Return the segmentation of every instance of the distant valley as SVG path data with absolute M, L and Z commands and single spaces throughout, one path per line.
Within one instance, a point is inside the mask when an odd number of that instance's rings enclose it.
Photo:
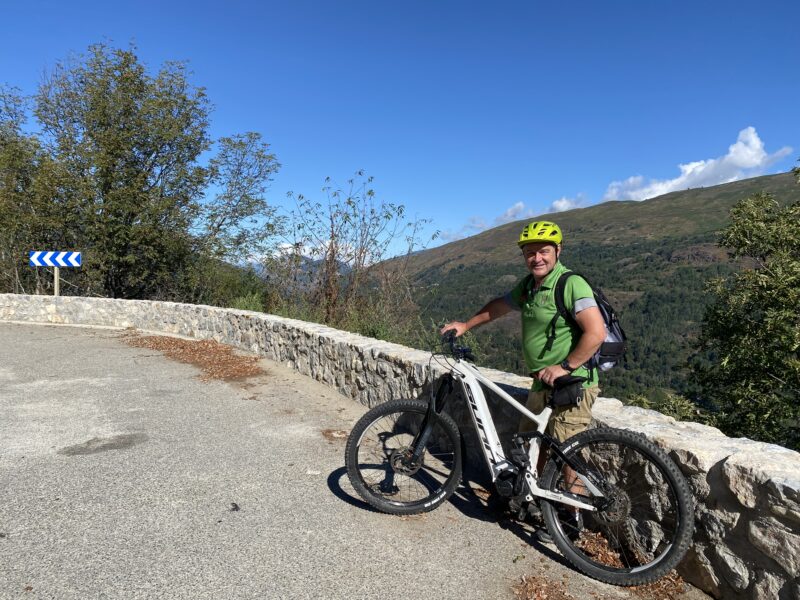
M 716 245 L 718 231 L 726 225 L 731 207 L 740 200 L 762 191 L 771 193 L 782 205 L 800 199 L 800 187 L 790 172 L 710 187 L 675 192 L 645 201 L 612 201 L 586 208 L 542 216 L 558 223 L 564 231 L 563 264 L 585 275 L 596 286 L 602 289 L 618 310 L 630 342 L 627 364 L 606 374 L 602 382 L 604 395 L 623 398 L 638 394 L 652 395 L 672 391 L 691 395 L 692 385 L 686 367 L 709 299 L 704 291 L 707 280 L 728 274 L 740 267 L 729 260 L 727 252 Z M 424 323 L 467 319 L 485 302 L 508 291 L 526 272 L 515 241 L 527 220 L 511 223 L 445 245 L 420 252 L 409 258 L 409 269 Z M 476 331 L 480 364 L 522 374 L 526 371 L 521 355 L 518 317 L 512 315 Z

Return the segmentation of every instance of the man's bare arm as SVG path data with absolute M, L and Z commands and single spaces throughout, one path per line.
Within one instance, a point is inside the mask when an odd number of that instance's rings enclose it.
M 577 367 L 584 364 L 593 356 L 605 339 L 606 333 L 605 324 L 602 315 L 597 307 L 591 307 L 579 312 L 576 316 L 576 321 L 583 332 L 577 345 L 567 358 L 570 366 Z
M 580 312 L 576 316 L 576 320 L 583 332 L 575 349 L 568 355 L 567 360 L 571 367 L 576 368 L 582 365 L 591 358 L 603 342 L 606 334 L 604 321 L 599 309 L 595 305 Z M 551 386 L 556 379 L 569 373 L 559 365 L 551 365 L 534 374 L 534 377 Z
M 482 325 L 505 315 L 513 310 L 504 297 L 500 297 L 492 300 L 483 307 L 471 318 L 466 322 L 451 322 L 443 326 L 439 334 L 443 334 L 450 330 L 455 330 L 457 337 L 462 335 L 471 329 L 477 326 Z

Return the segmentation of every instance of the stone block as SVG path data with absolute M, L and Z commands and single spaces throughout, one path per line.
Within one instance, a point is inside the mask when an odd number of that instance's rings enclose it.
M 427 374 L 427 370 L 423 364 L 417 363 L 413 365 L 411 373 L 411 381 L 414 386 L 419 387 L 423 386 L 425 382 Z
M 789 574 L 790 578 L 800 577 L 800 536 L 778 521 L 770 517 L 760 517 L 750 523 L 748 527 L 748 538 L 755 547 L 779 565 Z
M 703 544 L 695 544 L 689 548 L 686 555 L 680 564 L 679 572 L 688 582 L 718 598 L 722 598 L 722 592 L 720 586 L 720 579 L 710 561 L 706 555 L 707 549 Z
M 652 434 L 649 430 L 646 434 L 663 447 L 667 449 L 670 456 L 681 469 L 685 475 L 690 475 L 707 473 L 717 464 L 741 450 L 737 444 L 729 442 L 727 437 L 716 437 L 706 438 L 690 432 L 682 431 L 677 427 L 674 431 L 662 431 Z
M 686 479 L 697 505 L 699 505 L 707 501 L 712 495 L 711 487 L 707 479 L 707 474 L 702 473 L 687 476 Z
M 387 378 L 392 376 L 392 369 L 390 365 L 384 360 L 378 360 L 376 366 L 377 373 L 383 378 Z
M 720 569 L 722 577 L 737 591 L 744 591 L 750 584 L 751 575 L 747 565 L 737 556 L 725 546 L 721 544 L 714 545 L 714 553 L 716 557 L 716 562 Z
M 696 518 L 702 527 L 702 531 L 706 534 L 709 540 L 715 543 L 725 538 L 736 526 L 741 517 L 740 513 L 729 512 L 721 509 L 709 509 L 699 506 L 696 512 Z
M 780 575 L 768 571 L 758 570 L 756 574 L 756 580 L 751 597 L 755 600 L 778 599 L 783 582 Z
M 728 458 L 722 467 L 722 476 L 727 486 L 743 506 L 754 508 L 759 504 L 758 499 L 763 498 L 762 505 L 774 508 L 792 518 L 800 512 L 800 454 L 776 445 L 756 442 L 744 439 L 736 440 L 743 450 Z

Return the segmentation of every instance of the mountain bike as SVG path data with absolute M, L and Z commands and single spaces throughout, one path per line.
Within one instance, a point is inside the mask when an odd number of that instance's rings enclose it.
M 398 399 L 373 407 L 356 423 L 348 438 L 345 453 L 348 477 L 355 491 L 371 506 L 383 512 L 402 516 L 430 511 L 446 501 L 460 485 L 464 455 L 461 432 L 453 419 L 444 409 L 457 385 L 466 401 L 497 493 L 522 515 L 539 510 L 555 546 L 573 566 L 590 577 L 615 585 L 638 585 L 657 580 L 678 564 L 691 543 L 694 523 L 692 494 L 679 469 L 664 451 L 643 436 L 627 430 L 608 428 L 591 428 L 560 443 L 544 431 L 553 412 L 552 403 L 539 414 L 534 414 L 478 371 L 470 348 L 456 345 L 453 331 L 443 336 L 443 352 L 432 352 L 431 359 L 448 368 L 429 400 Z M 513 434 L 507 452 L 500 440 L 483 389 L 484 387 L 536 424 L 536 431 Z M 536 470 L 541 452 L 547 452 L 547 461 L 540 475 Z

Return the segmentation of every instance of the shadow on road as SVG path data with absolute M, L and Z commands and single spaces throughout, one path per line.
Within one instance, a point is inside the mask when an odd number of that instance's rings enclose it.
M 525 543 L 531 546 L 544 556 L 570 569 L 575 570 L 556 550 L 538 541 L 535 535 L 537 528 L 527 522 L 521 522 L 513 518 L 501 508 L 482 499 L 474 490 L 473 485 L 485 493 L 483 483 L 476 483 L 466 478 L 448 501 L 467 518 L 496 524 L 500 528 L 510 531 L 518 537 Z M 330 473 L 327 479 L 328 487 L 337 498 L 353 506 L 375 513 L 381 512 L 347 491 L 340 484 L 341 479 L 347 475 L 346 467 L 340 467 Z
M 540 542 L 536 537 L 536 531 L 544 524 L 535 525 L 527 521 L 521 521 L 509 514 L 503 503 L 495 501 L 496 497 L 490 495 L 484 500 L 482 496 L 487 494 L 486 487 L 493 489 L 494 485 L 490 483 L 485 487 L 484 477 L 479 476 L 480 483 L 476 483 L 466 477 L 462 483 L 450 499 L 451 503 L 466 517 L 497 524 L 497 526 L 514 534 L 524 543 L 531 546 L 544 556 L 574 571 L 574 568 L 553 548 Z M 481 491 L 481 496 L 475 492 L 475 488 Z
M 347 472 L 346 467 L 341 467 L 331 472 L 326 480 L 329 488 L 334 495 L 341 500 L 349 504 L 371 512 L 380 512 L 359 498 L 345 491 L 340 484 L 340 480 L 345 477 Z

